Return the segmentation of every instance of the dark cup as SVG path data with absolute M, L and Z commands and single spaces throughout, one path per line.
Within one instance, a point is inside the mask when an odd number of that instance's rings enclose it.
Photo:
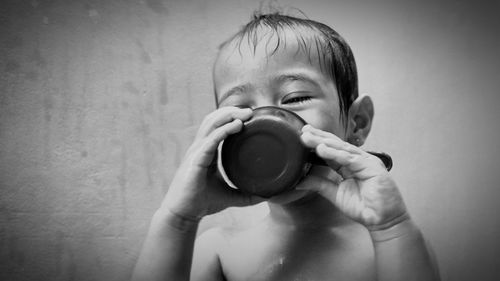
M 278 107 L 268 106 L 254 109 L 252 118 L 245 122 L 241 131 L 226 138 L 221 147 L 221 161 L 223 169 L 229 180 L 239 189 L 245 192 L 268 198 L 294 188 L 297 183 L 308 173 L 312 165 L 327 165 L 313 151 L 303 145 L 300 139 L 301 129 L 306 123 L 301 117 L 290 111 Z M 392 160 L 388 154 L 368 152 L 382 159 L 388 169 L 392 168 Z

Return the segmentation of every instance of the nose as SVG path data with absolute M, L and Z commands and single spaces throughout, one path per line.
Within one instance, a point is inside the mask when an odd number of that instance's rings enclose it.
M 263 95 L 259 95 L 259 98 L 255 99 L 253 105 L 253 109 L 261 107 L 273 106 L 277 107 L 279 106 L 278 102 L 274 101 L 271 97 Z

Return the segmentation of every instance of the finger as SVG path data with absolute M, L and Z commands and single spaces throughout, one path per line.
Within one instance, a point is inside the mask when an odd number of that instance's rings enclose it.
M 208 168 L 212 163 L 218 146 L 220 142 L 230 135 L 239 132 L 242 128 L 243 124 L 240 119 L 234 119 L 234 120 L 219 127 L 213 131 L 205 138 L 201 140 L 201 145 L 198 152 L 199 155 L 195 161 L 195 164 Z
M 308 132 L 321 136 L 325 137 L 329 137 L 340 138 L 334 134 L 319 129 L 309 124 L 307 124 L 303 126 L 302 131 L 303 132 Z
M 312 175 L 324 178 L 337 185 L 341 183 L 343 179 L 341 175 L 335 171 L 327 167 L 323 166 L 314 165 L 308 174 L 308 176 Z
M 344 150 L 349 152 L 363 154 L 367 156 L 372 155 L 379 159 L 383 162 L 386 169 L 390 170 L 391 164 L 390 156 L 381 155 L 382 153 L 367 152 L 357 146 L 344 141 L 334 134 L 315 128 L 312 125 L 308 124 L 302 128 L 303 133 L 307 139 L 312 137 L 310 136 L 315 136 L 320 137 L 315 140 L 310 140 L 309 142 L 313 149 L 315 145 L 318 145 L 320 141 L 321 141 L 331 147 Z M 388 159 L 386 164 L 386 159 L 385 161 L 384 158 Z
M 301 136 L 302 142 L 307 146 L 311 148 L 315 148 L 317 146 L 322 143 L 328 146 L 336 149 L 345 151 L 350 153 L 359 154 L 367 154 L 363 150 L 349 143 L 344 141 L 333 134 L 324 131 L 318 130 L 320 131 L 312 131 L 306 130 Z
M 379 160 L 369 154 L 355 154 L 333 148 L 323 144 L 319 144 L 315 149 L 318 156 L 328 161 L 326 162 L 333 161 L 341 165 L 343 167 L 338 172 L 345 178 L 351 178 L 351 177 L 362 180 L 368 179 L 378 175 L 382 172 L 385 172 L 385 169 Z
M 329 165 L 331 167 L 340 172 L 344 178 L 350 178 L 357 172 L 360 177 L 364 178 L 374 173 L 378 174 L 381 172 L 381 168 L 385 169 L 385 165 L 381 162 L 379 158 L 349 143 L 343 141 L 333 134 L 313 128 L 313 127 L 309 125 L 303 128 L 304 132 L 301 137 L 302 140 L 305 145 L 316 150 L 317 151 L 320 144 L 327 145 L 325 146 L 344 152 L 339 152 L 336 154 L 339 158 L 334 159 L 335 154 L 332 155 L 328 153 L 323 156 L 327 157 L 331 158 L 323 158 Z M 360 170 L 364 170 L 364 174 L 359 174 Z M 346 160 L 341 162 L 336 162 L 340 160 Z M 333 149 L 331 152 L 336 153 Z M 340 164 L 343 167 L 339 167 Z
M 308 175 L 305 179 L 300 182 L 296 187 L 297 190 L 312 191 L 316 192 L 331 202 L 335 204 L 336 200 L 338 189 L 338 180 L 330 179 L 326 177 L 315 175 Z
M 206 116 L 202 122 L 198 131 L 196 138 L 199 139 L 203 138 L 209 135 L 213 131 L 219 127 L 232 121 L 236 119 L 243 121 L 245 121 L 250 118 L 252 114 L 252 110 L 249 108 L 227 107 L 223 107 Z
M 347 146 L 348 145 L 338 143 L 325 138 L 314 135 L 310 132 L 307 131 L 302 134 L 301 138 L 304 144 L 309 147 L 314 149 L 317 155 L 321 158 L 325 160 L 330 167 L 339 173 L 345 178 L 351 178 L 353 173 L 358 171 L 360 169 L 349 165 L 351 165 L 352 158 L 356 156 L 358 157 L 361 155 L 355 151 Z

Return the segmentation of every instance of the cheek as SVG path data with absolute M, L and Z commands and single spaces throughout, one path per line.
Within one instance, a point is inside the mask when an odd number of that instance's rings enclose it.
M 317 113 L 315 114 L 309 113 L 300 114 L 303 119 L 309 124 L 317 128 L 334 134 L 345 141 L 345 130 L 343 125 L 340 120 L 340 116 L 333 112 L 329 112 L 327 113 Z

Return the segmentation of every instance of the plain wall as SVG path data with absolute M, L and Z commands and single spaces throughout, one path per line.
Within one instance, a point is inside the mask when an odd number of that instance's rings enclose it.
M 218 45 L 248 20 L 261 1 L 164 1 L 158 0 L 62 1 L 8 1 L 0 4 L 0 280 L 123 280 L 128 278 L 138 254 L 152 214 L 159 205 L 200 121 L 214 108 L 211 67 Z M 392 173 L 399 185 L 412 215 L 434 247 L 444 280 L 500 280 L 500 207 L 498 131 L 500 127 L 499 5 L 492 1 L 283 1 L 279 4 L 299 8 L 309 17 L 329 24 L 345 37 L 354 51 L 358 64 L 361 91 L 373 97 L 376 109 L 373 131 L 365 148 L 386 151 L 393 156 L 395 163 Z M 264 204 L 251 209 L 230 209 L 203 222 L 201 232 L 214 225 L 255 221 L 266 212 Z

